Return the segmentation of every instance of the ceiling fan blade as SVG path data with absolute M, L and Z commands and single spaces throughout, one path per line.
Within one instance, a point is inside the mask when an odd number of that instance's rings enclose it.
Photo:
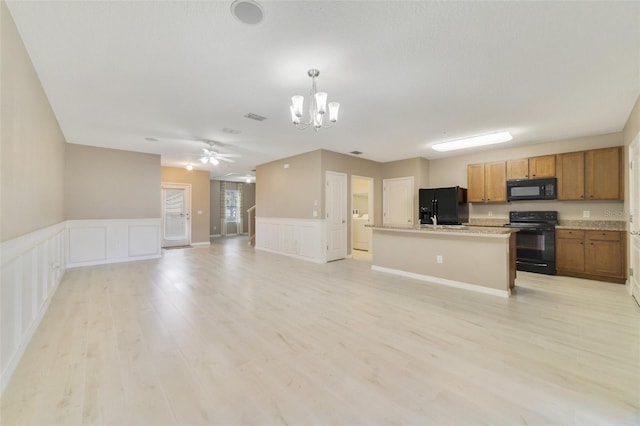
M 217 153 L 219 154 L 214 154 L 218 157 L 236 158 L 238 158 L 241 156 L 237 154 L 221 154 Z
M 218 160 L 227 162 L 234 163 L 235 161 L 228 158 L 222 157 L 217 157 Z

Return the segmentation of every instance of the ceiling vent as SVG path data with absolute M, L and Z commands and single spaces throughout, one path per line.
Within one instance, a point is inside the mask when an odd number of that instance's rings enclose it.
M 257 114 L 251 113 L 247 113 L 249 114 L 244 115 L 244 117 L 254 120 L 259 121 L 263 121 L 267 119 L 266 117 Z
M 239 130 L 228 128 L 224 128 L 221 130 L 225 133 L 232 134 L 238 134 L 242 132 Z
M 351 151 L 350 154 L 359 155 L 361 155 L 363 152 L 355 150 L 353 151 Z

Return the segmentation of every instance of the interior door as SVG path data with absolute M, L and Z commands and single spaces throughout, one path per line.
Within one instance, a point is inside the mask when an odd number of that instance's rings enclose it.
M 185 246 L 190 244 L 191 225 L 190 216 L 190 185 L 178 184 L 166 184 L 162 183 L 162 247 L 168 247 Z
M 326 171 L 326 189 L 325 196 L 326 200 L 325 204 L 326 210 L 327 232 L 327 255 L 326 260 L 331 261 L 345 258 L 347 253 L 347 174 L 341 173 Z
M 630 266 L 632 269 L 632 273 L 629 278 L 631 287 L 632 294 L 640 304 L 640 137 L 637 137 L 632 143 L 629 148 L 629 183 L 630 205 L 629 242 Z
M 414 224 L 414 183 L 413 176 L 400 178 L 388 179 L 383 180 L 383 225 L 410 227 Z

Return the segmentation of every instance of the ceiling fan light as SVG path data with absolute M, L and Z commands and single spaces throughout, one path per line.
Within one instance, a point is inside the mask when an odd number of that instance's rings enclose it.
M 215 166 L 216 166 L 220 163 L 219 162 L 216 158 L 212 157 L 210 157 L 209 160 L 209 162 Z
M 200 160 L 203 164 L 207 164 L 209 160 L 209 158 L 207 157 L 201 157 Z
M 436 144 L 431 147 L 435 150 L 442 152 L 475 147 L 495 144 L 507 142 L 513 139 L 512 135 L 508 132 L 500 132 L 467 138 Z
M 335 123 L 338 119 L 338 115 L 340 104 L 337 102 L 332 102 L 328 104 L 329 110 L 329 118 L 331 122 Z

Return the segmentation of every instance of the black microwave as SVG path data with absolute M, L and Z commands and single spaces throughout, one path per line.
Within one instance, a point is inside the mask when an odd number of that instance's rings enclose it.
M 557 198 L 557 180 L 554 176 L 553 178 L 528 179 L 514 180 L 507 180 L 507 201 L 526 200 L 551 200 Z

